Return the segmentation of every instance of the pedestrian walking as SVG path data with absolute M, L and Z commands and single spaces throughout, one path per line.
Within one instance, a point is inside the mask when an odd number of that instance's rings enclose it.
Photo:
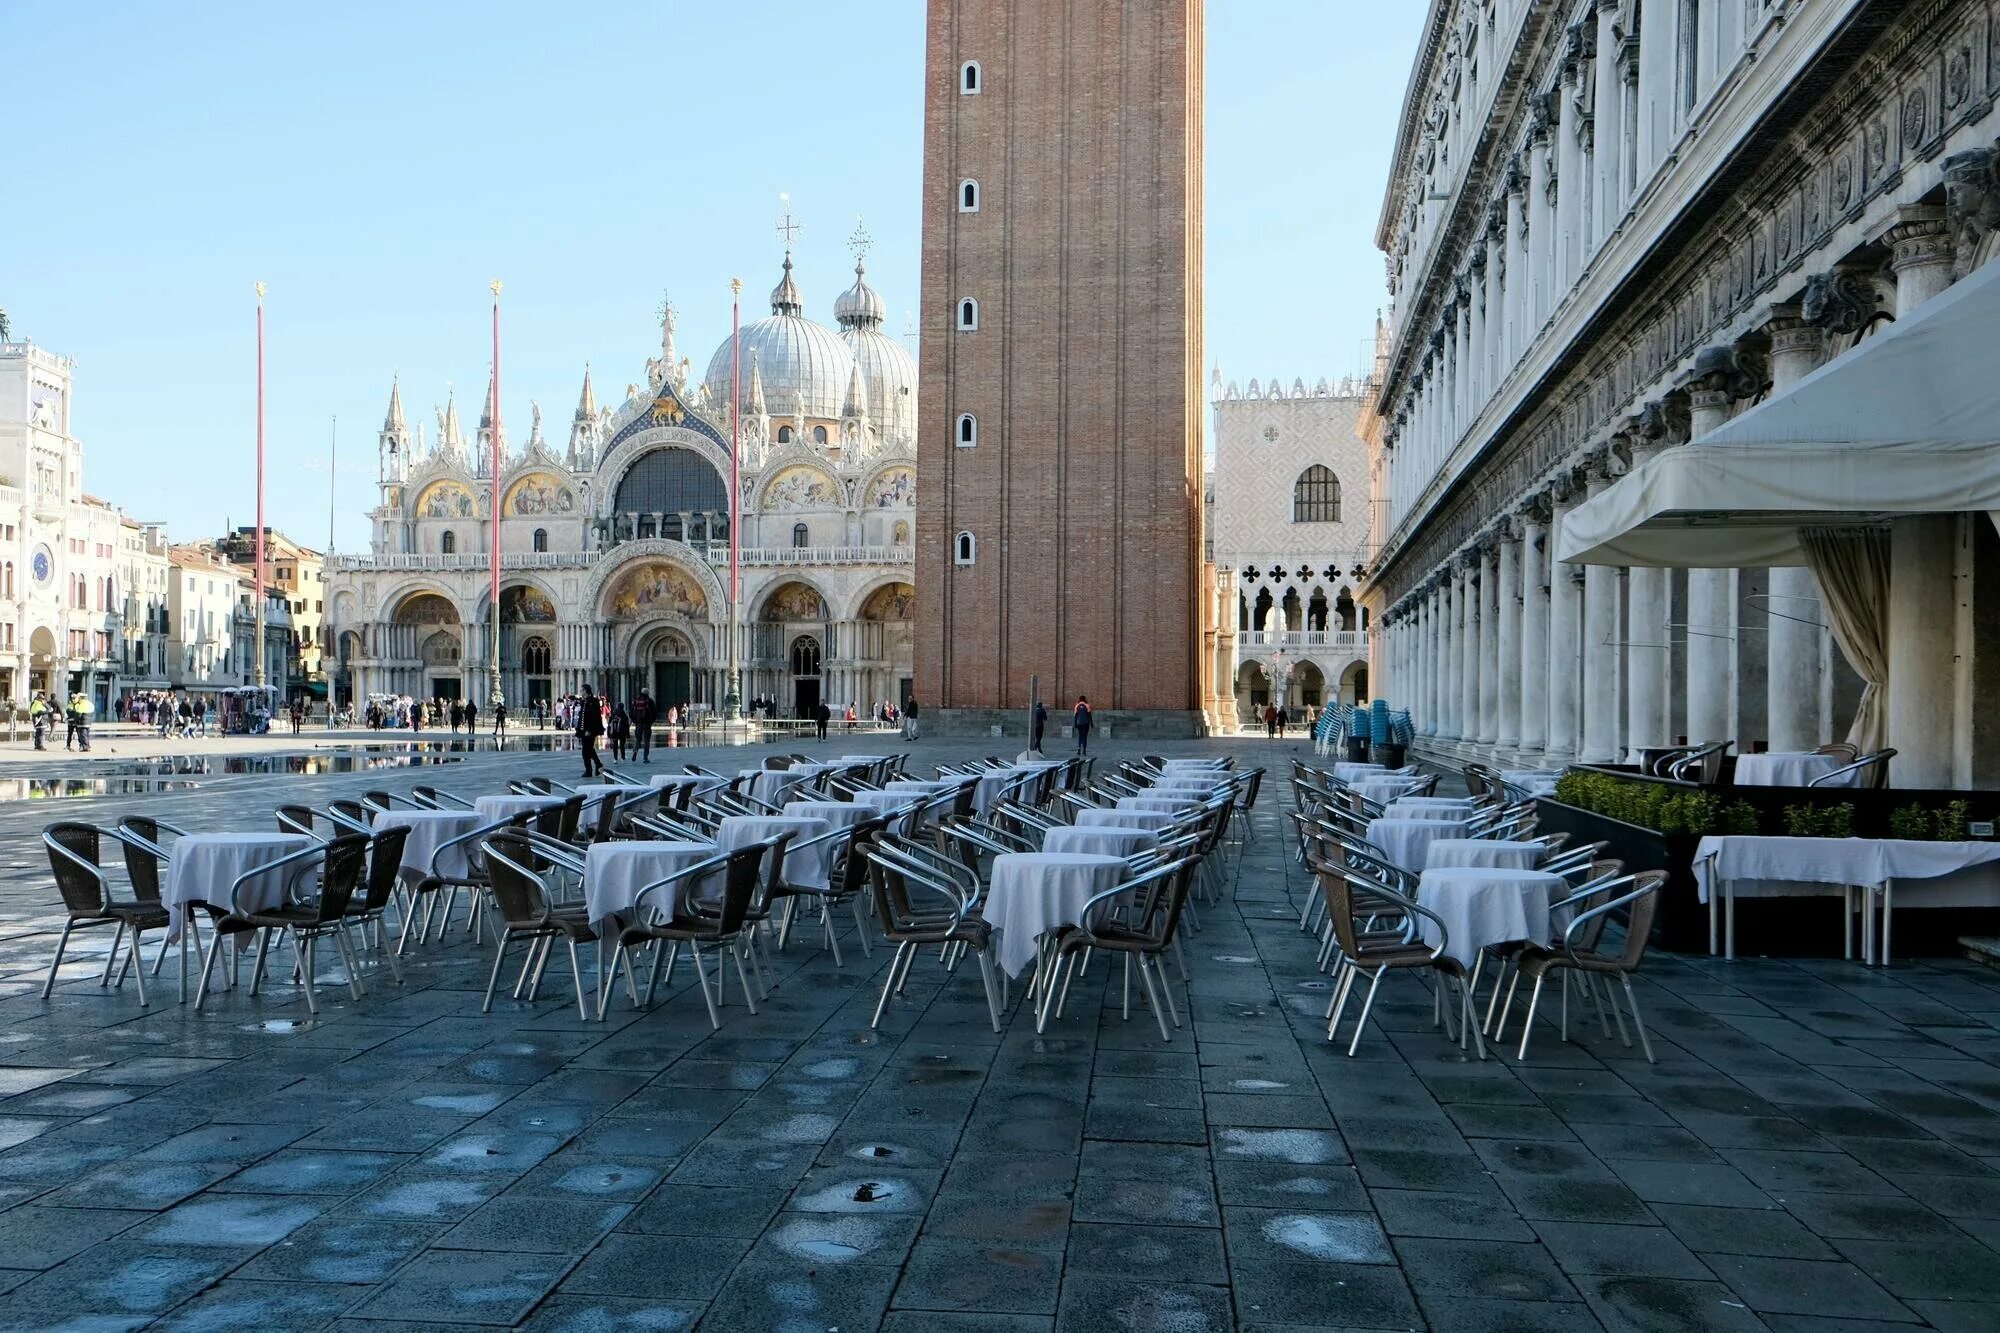
M 814 717 L 817 739 L 822 742 L 826 741 L 828 737 L 828 728 L 833 714 L 829 706 L 823 700 L 814 707 Z
M 631 709 L 634 757 L 638 762 L 649 763 L 653 729 L 657 716 L 656 706 L 647 689 L 641 688 L 633 702 Z
M 1275 739 L 1278 733 L 1278 712 L 1274 705 L 1267 703 L 1264 713 L 1263 718 L 1267 731 L 1267 739 Z
M 468 736 L 476 739 L 478 712 L 476 705 L 472 700 L 466 700 L 464 707 L 464 720 Z
M 577 734 L 582 755 L 584 778 L 600 775 L 603 767 L 597 752 L 598 739 L 604 734 L 603 716 L 593 687 L 586 686 L 578 708 Z
M 903 708 L 903 734 L 906 739 L 917 740 L 919 735 L 919 707 L 917 699 L 913 696 Z
M 1077 745 L 1076 754 L 1081 757 L 1087 754 L 1089 734 L 1093 725 L 1092 711 L 1085 696 L 1079 695 L 1073 714 L 1073 729 Z
M 50 725 L 50 704 L 41 692 L 37 692 L 31 701 L 30 710 L 31 729 L 33 736 L 33 748 L 38 751 L 46 750 L 46 743 Z
M 1048 714 L 1045 703 L 1038 698 L 1035 703 L 1032 714 L 1031 739 L 1031 750 L 1037 753 L 1042 751 L 1044 737 Z
M 621 763 L 627 759 L 627 745 L 631 727 L 631 720 L 625 705 L 621 703 L 614 706 L 608 721 L 608 733 L 614 758 Z
M 507 709 L 504 701 L 496 701 L 493 711 L 494 717 L 494 725 L 493 734 L 497 741 L 505 738 L 507 715 Z

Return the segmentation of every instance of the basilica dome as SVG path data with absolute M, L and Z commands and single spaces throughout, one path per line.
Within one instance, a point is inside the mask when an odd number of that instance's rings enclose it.
M 842 330 L 841 335 L 862 375 L 868 396 L 869 411 L 883 435 L 894 440 L 913 440 L 916 426 L 917 369 L 913 357 L 898 340 L 881 329 L 886 317 L 886 302 L 865 280 L 865 264 L 857 260 L 855 284 L 837 299 L 834 312 Z
M 740 407 L 749 412 L 753 360 L 761 383 L 764 407 L 773 418 L 785 418 L 801 412 L 806 418 L 839 419 L 856 362 L 847 344 L 833 331 L 804 317 L 802 298 L 792 276 L 792 260 L 786 256 L 781 281 L 771 294 L 771 316 L 743 326 L 734 343 L 740 350 Z M 710 361 L 703 383 L 711 402 L 725 405 L 731 400 L 732 340 L 725 339 Z

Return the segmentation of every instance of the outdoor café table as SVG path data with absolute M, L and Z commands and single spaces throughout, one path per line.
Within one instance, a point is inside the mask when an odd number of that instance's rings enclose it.
M 1733 781 L 1736 786 L 1768 786 L 1805 787 L 1813 780 L 1854 762 L 1841 756 L 1806 752 L 1771 752 L 1743 755 L 1737 759 Z M 1862 772 L 1850 774 L 1829 786 L 1856 786 L 1863 777 Z
M 851 803 L 872 812 L 885 814 L 910 808 L 911 813 L 899 821 L 893 831 L 906 836 L 912 833 L 921 813 L 920 809 L 911 809 L 920 806 L 928 798 L 925 792 L 878 790 L 863 790 L 854 793 Z
M 434 873 L 461 879 L 470 874 L 465 845 L 453 847 L 443 853 L 442 862 L 438 861 L 440 844 L 473 832 L 491 822 L 475 811 L 396 808 L 375 813 L 371 822 L 377 830 L 401 826 L 408 829 L 400 866 L 421 876 Z
M 1120 856 L 1044 853 L 1004 853 L 993 858 L 990 883 L 982 913 L 999 936 L 997 959 L 1008 976 L 1017 976 L 1037 959 L 1038 942 L 1045 933 L 1078 923 L 1083 905 L 1093 896 L 1116 887 L 1126 876 L 1128 867 Z
M 755 799 L 766 804 L 775 805 L 781 802 L 784 791 L 818 772 L 818 765 L 800 765 L 787 769 L 752 769 L 740 771 L 739 776 L 751 778 L 749 794 Z
M 1078 810 L 1073 822 L 1076 827 L 1127 827 L 1159 832 L 1172 828 L 1178 821 L 1178 816 L 1164 811 L 1133 809 L 1098 809 Z
M 955 788 L 958 784 L 958 780 L 918 779 L 895 779 L 885 784 L 885 790 L 932 794 Z
M 1167 775 L 1155 781 L 1149 790 L 1166 792 L 1179 791 L 1190 791 L 1206 795 L 1233 785 L 1226 777 L 1211 777 Z
M 791 816 L 738 815 L 724 818 L 717 828 L 716 845 L 717 851 L 728 851 L 786 833 L 792 834 L 792 844 L 805 843 L 831 831 L 833 826 L 823 818 Z M 783 874 L 788 882 L 809 887 L 826 888 L 829 881 L 833 852 L 831 843 L 824 843 L 808 850 L 796 851 L 787 848 Z
M 1428 797 L 1402 796 L 1385 805 L 1385 814 L 1394 817 L 1469 819 L 1477 812 L 1477 803 L 1470 798 Z
M 1456 839 L 1464 836 L 1465 828 L 1463 821 L 1451 819 L 1385 817 L 1370 821 L 1367 837 L 1369 842 L 1380 848 L 1391 864 L 1413 871 L 1423 866 L 1430 843 L 1440 839 Z
M 1158 848 L 1159 834 L 1148 830 L 1124 827 L 1063 825 L 1049 829 L 1045 834 L 1042 851 L 1050 853 L 1109 855 L 1129 858 Z
M 1529 796 L 1553 795 L 1560 773 L 1539 770 L 1503 770 L 1500 774 L 1502 782 L 1520 789 Z
M 631 813 L 643 815 L 657 812 L 660 790 L 651 784 L 611 783 L 584 784 L 577 789 L 585 798 L 583 819 L 587 827 L 598 815 L 598 808 L 604 799 L 612 799 L 615 804 L 643 796 L 646 800 L 632 807 Z
M 1550 943 L 1550 901 L 1566 896 L 1567 882 L 1560 876 L 1542 871 L 1488 868 L 1456 867 L 1423 871 L 1415 896 L 1420 905 L 1438 914 L 1444 923 L 1447 954 L 1471 969 L 1486 947 L 1516 942 Z M 1438 925 L 1426 918 L 1421 925 L 1425 944 L 1438 943 Z
M 870 806 L 861 803 L 825 800 L 802 800 L 789 802 L 783 808 L 783 813 L 788 817 L 822 819 L 832 826 L 847 827 L 874 817 L 877 812 Z
M 685 773 L 651 775 L 648 779 L 648 784 L 657 789 L 686 785 L 695 787 L 698 794 L 720 789 L 728 785 L 727 779 L 722 776 Z
M 1427 848 L 1423 869 L 1478 868 L 1531 870 L 1536 868 L 1545 849 L 1542 845 L 1533 842 L 1487 839 L 1446 838 L 1432 841 Z
M 689 866 L 719 854 L 716 845 L 700 841 L 626 840 L 591 844 L 585 852 L 584 891 L 589 917 L 594 926 L 630 913 L 642 889 Z M 651 900 L 663 916 L 671 914 L 681 886 L 677 884 L 661 889 Z
M 1170 758 L 1163 762 L 1163 770 L 1169 772 L 1195 772 L 1212 770 L 1226 772 L 1228 765 L 1227 760 L 1217 759 L 1211 760 L 1205 759 Z
M 1191 797 L 1140 795 L 1118 797 L 1117 808 L 1123 810 L 1137 810 L 1158 811 L 1176 815 L 1201 808 L 1205 802 Z
M 979 774 L 975 787 L 973 806 L 975 812 L 984 817 L 1001 798 L 1001 792 L 1041 771 L 1016 765 L 987 770 Z
M 534 813 L 561 806 L 567 798 L 562 795 L 520 795 L 508 794 L 482 796 L 475 799 L 475 809 L 484 824 L 501 822 L 523 813 Z
M 1374 778 L 1378 779 L 1388 775 L 1388 771 L 1384 765 L 1376 763 L 1358 762 L 1336 762 L 1332 767 L 1332 774 L 1341 781 L 1348 783 Z
M 1853 957 L 1851 926 L 1857 892 L 1863 915 L 1863 959 L 1869 963 L 1888 961 L 1890 940 L 1889 919 L 1898 893 L 1909 906 L 2000 905 L 2000 876 L 1979 870 L 2000 861 L 2000 843 L 1849 838 L 1844 839 L 1717 835 L 1699 840 L 1692 868 L 1700 899 L 1710 907 L 1710 954 L 1716 953 L 1718 901 L 1721 906 L 1724 957 L 1735 958 L 1734 906 L 1737 897 L 1839 896 L 1843 901 L 1847 957 Z M 1872 920 L 1876 895 L 1882 898 L 1883 928 L 1878 954 Z M 1911 880 L 1941 880 L 1936 884 L 1895 886 Z
M 1422 779 L 1398 777 L 1375 777 L 1359 779 L 1348 784 L 1349 789 L 1374 802 L 1385 803 L 1402 798 L 1405 794 L 1421 784 Z
M 236 833 L 189 833 L 174 842 L 161 899 L 170 914 L 170 939 L 180 938 L 188 904 L 201 903 L 222 911 L 232 910 L 232 888 L 238 876 L 318 843 L 310 835 L 252 832 Z M 249 910 L 265 910 L 285 901 L 287 874 L 280 873 L 255 878 L 244 885 L 242 904 Z M 311 866 L 293 867 L 294 874 L 311 873 Z

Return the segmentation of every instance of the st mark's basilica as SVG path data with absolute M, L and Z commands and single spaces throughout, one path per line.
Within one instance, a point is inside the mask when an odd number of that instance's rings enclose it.
M 766 316 L 718 346 L 699 380 L 676 350 L 673 308 L 663 310 L 661 349 L 616 407 L 599 408 L 588 367 L 565 447 L 549 442 L 537 407 L 524 445 L 500 444 L 500 672 L 505 699 L 516 712 L 591 684 L 621 700 L 647 687 L 661 706 L 720 709 L 728 691 L 729 529 L 740 522 L 742 694 L 772 700 L 784 715 L 823 701 L 862 712 L 907 699 L 910 682 L 917 372 L 911 353 L 884 329 L 886 309 L 858 253 L 853 284 L 833 304 L 838 331 L 809 319 L 788 252 Z M 368 555 L 330 557 L 328 574 L 335 696 L 358 704 L 380 694 L 489 700 L 493 395 L 472 439 L 465 438 L 454 401 L 413 431 L 395 385 L 379 438 L 379 492 Z M 732 375 L 740 388 L 740 513 L 730 515 Z

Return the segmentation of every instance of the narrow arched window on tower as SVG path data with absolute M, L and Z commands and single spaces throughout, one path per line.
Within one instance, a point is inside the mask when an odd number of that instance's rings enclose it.
M 973 447 L 977 445 L 978 425 L 975 415 L 970 413 L 963 413 L 958 418 L 956 443 L 960 447 Z
M 456 552 L 456 533 L 450 530 L 441 533 L 439 551 L 444 554 L 451 554 Z
M 982 91 L 981 72 L 979 64 L 975 61 L 967 61 L 961 66 L 960 77 L 960 90 L 962 95 L 976 95 Z
M 961 531 L 955 537 L 955 563 L 964 567 L 974 564 L 975 550 L 975 537 L 970 531 Z
M 969 178 L 962 181 L 959 190 L 959 212 L 978 212 L 980 205 L 980 189 L 977 181 Z
M 546 529 L 536 528 L 532 536 L 532 550 L 539 553 L 548 551 L 548 535 Z
M 957 328 L 961 331 L 972 331 L 978 329 L 979 315 L 977 300 L 968 297 L 961 300 L 958 306 L 957 319 Z

